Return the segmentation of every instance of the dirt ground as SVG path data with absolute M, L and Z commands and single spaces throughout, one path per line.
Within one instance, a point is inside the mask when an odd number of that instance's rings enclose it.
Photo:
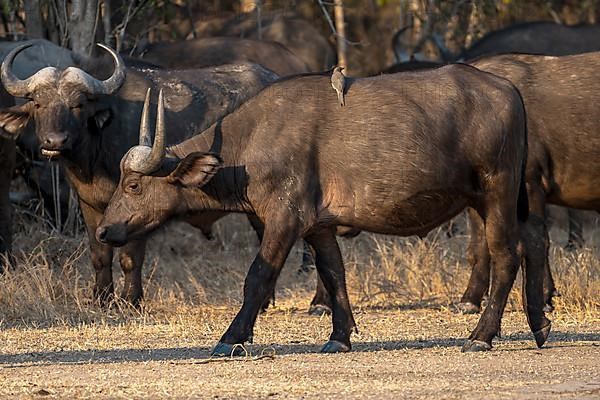
M 562 296 L 556 299 L 551 337 L 544 349 L 537 349 L 521 310 L 520 283 L 515 284 L 502 325 L 502 338 L 495 341 L 493 350 L 484 354 L 462 354 L 460 348 L 479 318 L 453 313 L 452 304 L 459 299 L 470 274 L 466 257 L 466 222 L 457 220 L 457 234 L 450 239 L 442 227 L 424 239 L 398 238 L 362 234 L 353 239 L 340 239 L 346 265 L 350 296 L 359 330 L 353 337 L 352 353 L 325 356 L 317 353 L 331 331 L 330 317 L 310 317 L 306 313 L 315 284 L 315 272 L 299 273 L 301 246 L 294 248 L 277 286 L 277 306 L 259 317 L 254 334 L 255 343 L 247 347 L 248 357 L 212 360 L 209 353 L 239 308 L 244 277 L 257 248 L 256 236 L 242 216 L 223 219 L 215 228 L 216 240 L 208 241 L 191 228 L 177 224 L 159 232 L 151 239 L 144 274 L 145 297 L 141 311 L 133 310 L 118 301 L 108 312 L 90 304 L 93 280 L 84 236 L 58 236 L 28 221 L 26 213 L 17 213 L 17 265 L 0 276 L 0 398 L 108 398 L 342 398 L 600 398 L 600 230 L 595 222 L 586 231 L 586 247 L 570 253 L 562 248 L 567 235 L 555 229 L 550 261 Z M 118 294 L 123 280 L 115 265 L 114 272 Z
M 319 346 L 327 339 L 330 323 L 328 317 L 312 317 L 291 305 L 282 305 L 260 317 L 255 334 L 255 343 L 248 346 L 249 356 L 226 360 L 210 360 L 209 352 L 235 311 L 232 307 L 179 310 L 177 319 L 163 324 L 151 324 L 135 319 L 124 324 L 100 324 L 40 329 L 7 329 L 0 332 L 0 398 L 158 398 L 162 397 L 189 398 L 405 398 L 600 398 L 600 314 L 572 315 L 557 310 L 553 316 L 553 332 L 545 348 L 537 350 L 520 311 L 507 313 L 503 325 L 503 338 L 496 341 L 492 351 L 484 354 L 462 354 L 459 347 L 475 323 L 477 316 L 461 316 L 446 309 L 390 310 L 357 310 L 356 315 L 360 334 L 353 336 L 354 347 L 352 353 L 335 355 L 318 355 Z

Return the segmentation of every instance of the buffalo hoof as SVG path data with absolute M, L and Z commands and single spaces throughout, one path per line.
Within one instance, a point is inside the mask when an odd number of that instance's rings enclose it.
M 551 330 L 551 325 L 550 322 L 547 326 L 533 333 L 538 348 L 541 348 L 545 343 L 546 342 Z
M 324 345 L 320 351 L 322 353 L 326 353 L 330 354 L 333 353 L 340 353 L 349 352 L 351 349 L 350 345 L 347 345 L 341 342 L 334 340 L 330 340 Z
M 239 356 L 247 354 L 246 350 L 242 345 L 238 344 L 231 344 L 220 342 L 212 349 L 211 356 L 216 357 L 226 357 Z
M 311 304 L 311 305 L 308 311 L 308 314 L 314 316 L 320 316 L 329 315 L 333 312 L 329 306 L 321 304 Z
M 456 305 L 456 306 L 459 312 L 463 314 L 476 314 L 480 312 L 481 310 L 480 306 L 474 304 L 470 302 L 461 302 Z
M 491 350 L 492 346 L 489 344 L 485 342 L 477 340 L 470 340 L 465 343 L 462 348 L 462 352 L 480 352 L 487 351 Z

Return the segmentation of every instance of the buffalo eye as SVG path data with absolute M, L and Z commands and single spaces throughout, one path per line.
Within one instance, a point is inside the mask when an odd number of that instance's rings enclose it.
M 139 194 L 141 190 L 140 186 L 138 182 L 132 182 L 127 185 L 127 191 L 133 194 Z

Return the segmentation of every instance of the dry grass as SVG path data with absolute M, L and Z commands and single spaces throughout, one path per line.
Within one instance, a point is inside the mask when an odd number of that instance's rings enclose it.
M 353 352 L 334 356 L 318 355 L 318 350 L 331 331 L 330 319 L 310 317 L 305 312 L 314 289 L 314 274 L 297 274 L 302 255 L 300 245 L 293 250 L 278 285 L 276 307 L 260 317 L 255 329 L 256 343 L 247 347 L 251 357 L 275 353 L 274 358 L 209 361 L 210 349 L 228 326 L 239 306 L 243 279 L 259 243 L 243 216 L 229 216 L 215 227 L 216 240 L 206 241 L 198 232 L 182 224 L 174 224 L 151 238 L 144 274 L 145 298 L 142 310 L 134 310 L 119 302 L 107 312 L 91 304 L 92 273 L 85 239 L 81 234 L 70 237 L 50 233 L 40 222 L 31 222 L 21 209 L 17 216 L 17 267 L 0 277 L 0 398 L 218 398 L 472 398 L 595 398 L 600 391 L 597 363 L 600 352 L 600 266 L 597 246 L 571 253 L 552 247 L 552 260 L 562 295 L 553 316 L 553 332 L 544 350 L 536 350 L 522 312 L 506 312 L 502 325 L 503 338 L 496 341 L 494 351 L 484 354 L 460 354 L 459 347 L 479 316 L 453 314 L 450 304 L 458 299 L 469 275 L 464 256 L 466 244 L 464 219 L 458 219 L 459 235 L 450 239 L 439 229 L 423 240 L 363 234 L 352 240 L 340 239 L 346 262 L 350 293 L 360 334 L 353 334 Z M 520 309 L 518 288 L 512 295 L 509 309 Z M 558 244 L 564 242 L 564 232 L 553 232 Z M 115 267 L 118 294 L 120 270 Z M 596 235 L 587 243 L 599 243 Z
M 118 301 L 110 312 L 102 311 L 91 304 L 92 271 L 89 262 L 85 235 L 63 236 L 51 232 L 22 212 L 18 212 L 15 243 L 17 267 L 0 276 L 0 326 L 43 326 L 118 323 L 134 320 L 161 322 L 184 317 L 180 314 L 198 306 L 234 306 L 240 303 L 242 285 L 247 269 L 257 251 L 258 241 L 243 216 L 232 215 L 219 222 L 215 228 L 216 239 L 208 242 L 196 230 L 183 224 L 174 224 L 156 234 L 149 242 L 144 274 L 145 298 L 142 311 L 132 310 Z M 408 308 L 446 308 L 459 299 L 468 279 L 468 268 L 465 258 L 466 241 L 464 217 L 459 217 L 457 223 L 459 234 L 448 239 L 445 230 L 438 229 L 424 239 L 391 237 L 363 234 L 354 239 L 339 239 L 346 263 L 350 295 L 355 309 Z M 588 229 L 589 247 L 575 252 L 564 251 L 560 246 L 552 246 L 551 261 L 562 296 L 557 302 L 559 311 L 575 315 L 600 312 L 600 267 L 597 229 Z M 291 253 L 278 285 L 277 302 L 298 310 L 306 309 L 314 288 L 314 274 L 298 274 L 302 248 L 297 245 Z M 515 285 L 509 307 L 520 307 L 519 285 Z M 565 233 L 556 229 L 551 236 L 558 243 L 564 242 Z M 119 293 L 120 269 L 115 262 L 115 276 Z

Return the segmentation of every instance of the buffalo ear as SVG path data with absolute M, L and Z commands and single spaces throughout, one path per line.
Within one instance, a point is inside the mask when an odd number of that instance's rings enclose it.
M 200 187 L 207 183 L 222 165 L 222 161 L 220 157 L 211 153 L 193 152 L 180 161 L 175 169 L 168 177 L 168 183 L 179 183 L 185 186 L 193 186 Z
M 93 117 L 97 128 L 99 129 L 97 130 L 102 130 L 108 123 L 112 116 L 112 112 L 111 112 L 110 108 L 103 108 L 105 109 L 100 109 L 96 111 Z
M 11 139 L 16 139 L 23 131 L 29 122 L 31 114 L 31 109 L 33 105 L 30 101 L 24 104 L 0 110 L 0 137 Z

